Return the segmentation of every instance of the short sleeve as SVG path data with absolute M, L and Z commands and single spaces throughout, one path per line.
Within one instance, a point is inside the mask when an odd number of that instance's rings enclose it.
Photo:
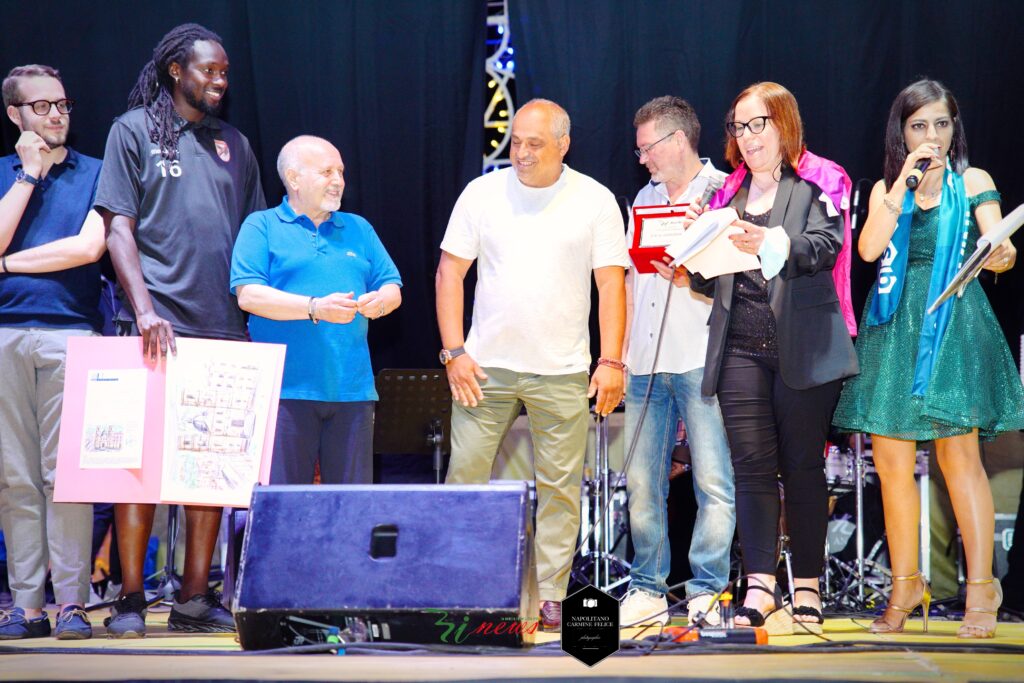
M 234 246 L 232 255 L 229 290 L 237 295 L 236 288 L 241 285 L 254 284 L 269 285 L 269 248 L 266 221 L 263 220 L 262 211 L 251 215 L 243 222 Z
M 457 201 L 452 213 L 440 248 L 456 257 L 474 261 L 479 255 L 480 240 L 479 227 L 472 210 L 473 200 L 472 201 L 473 185 L 465 189 Z
M 93 206 L 134 219 L 139 218 L 142 193 L 140 151 L 137 139 L 129 127 L 120 119 L 115 121 L 109 133 Z
M 368 222 L 363 221 L 366 238 L 366 250 L 370 266 L 366 287 L 368 291 L 378 290 L 386 284 L 395 284 L 401 287 L 403 283 L 397 268 L 376 232 Z
M 244 137 L 247 162 L 245 185 L 246 192 L 244 212 L 246 216 L 255 212 L 262 211 L 267 208 L 265 197 L 261 181 L 259 166 L 257 161 L 247 140 Z
M 629 263 L 623 220 L 617 204 L 610 192 L 604 191 L 599 199 L 597 212 L 594 218 L 592 250 L 592 268 L 596 269 L 601 267 L 614 266 L 628 267 Z

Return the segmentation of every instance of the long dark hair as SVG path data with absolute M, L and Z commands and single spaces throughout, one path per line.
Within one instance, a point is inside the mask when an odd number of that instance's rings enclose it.
M 949 89 L 939 81 L 928 79 L 921 79 L 904 88 L 895 99 L 891 107 L 886 128 L 884 174 L 886 189 L 890 188 L 899 176 L 908 154 L 904 136 L 904 129 L 907 119 L 915 112 L 926 105 L 939 101 L 945 104 L 953 120 L 953 135 L 949 152 L 950 161 L 955 172 L 961 174 L 969 167 L 966 138 L 963 123 L 955 98 Z
M 198 24 L 186 23 L 173 28 L 163 37 L 154 50 L 152 59 L 144 66 L 128 98 L 128 109 L 145 106 L 147 117 L 147 124 L 150 140 L 160 148 L 162 156 L 170 161 L 176 158 L 179 132 L 173 101 L 174 82 L 169 73 L 169 66 L 174 62 L 185 68 L 192 56 L 195 41 L 222 42 L 220 36 Z

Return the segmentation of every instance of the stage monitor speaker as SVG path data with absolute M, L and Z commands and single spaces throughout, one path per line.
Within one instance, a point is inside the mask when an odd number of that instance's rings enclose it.
M 267 486 L 254 488 L 233 607 L 240 643 L 245 650 L 259 650 L 334 640 L 483 645 L 521 646 L 532 643 L 537 624 L 536 576 L 532 564 L 533 526 L 526 482 L 508 482 L 488 485 L 395 485 Z

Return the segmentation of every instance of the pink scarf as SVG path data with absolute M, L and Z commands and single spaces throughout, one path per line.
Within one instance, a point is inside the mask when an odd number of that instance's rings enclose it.
M 819 187 L 837 209 L 841 210 L 844 218 L 844 239 L 833 270 L 833 278 L 842 314 L 848 330 L 851 336 L 857 336 L 857 324 L 853 310 L 850 284 L 852 235 L 849 211 L 849 201 L 853 184 L 844 169 L 836 163 L 813 154 L 805 150 L 800 156 L 796 170 L 797 176 Z M 747 167 L 742 163 L 727 177 L 722 188 L 713 196 L 708 208 L 715 209 L 727 206 L 739 189 L 747 174 Z

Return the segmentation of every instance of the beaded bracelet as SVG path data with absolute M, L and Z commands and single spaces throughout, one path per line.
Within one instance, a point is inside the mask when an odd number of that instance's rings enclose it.
M 597 365 L 602 365 L 613 368 L 619 370 L 626 370 L 626 365 L 622 361 L 613 359 L 603 358 L 598 358 Z

